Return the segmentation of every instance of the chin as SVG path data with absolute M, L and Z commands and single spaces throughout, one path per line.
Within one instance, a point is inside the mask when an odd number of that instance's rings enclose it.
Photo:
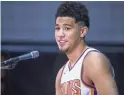
M 63 49 L 58 49 L 62 52 L 65 52 L 65 50 Z
M 60 51 L 66 53 L 68 51 L 69 47 L 69 46 L 66 45 L 62 46 L 58 44 L 58 47 Z
M 60 51 L 65 53 L 66 51 L 67 53 L 67 49 L 63 48 L 59 48 Z

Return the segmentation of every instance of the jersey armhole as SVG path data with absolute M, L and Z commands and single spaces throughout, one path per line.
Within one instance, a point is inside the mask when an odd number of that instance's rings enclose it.
M 93 51 L 98 52 L 100 51 L 97 50 L 92 50 L 88 52 L 87 53 L 84 57 L 81 68 L 81 74 L 80 72 L 81 76 L 80 74 L 81 82 L 85 87 L 86 87 L 91 89 L 92 87 L 95 91 L 96 89 L 94 85 L 90 85 L 84 81 L 82 75 L 83 77 L 83 63 L 86 57 L 89 53 Z

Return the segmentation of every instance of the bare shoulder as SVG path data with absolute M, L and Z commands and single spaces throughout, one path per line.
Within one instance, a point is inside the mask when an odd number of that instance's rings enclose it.
M 62 95 L 61 88 L 61 84 L 60 86 L 61 80 L 61 78 L 63 70 L 65 65 L 62 67 L 61 68 L 58 72 L 57 76 L 56 77 L 56 81 L 55 85 L 56 91 L 56 95 Z
M 85 66 L 84 68 L 87 76 L 89 80 L 93 82 L 96 88 L 99 95 L 118 95 L 118 91 L 117 86 L 112 74 L 110 62 L 108 58 L 103 54 L 99 52 L 90 52 L 86 57 L 84 61 L 84 66 Z
M 84 64 L 88 66 L 91 65 L 89 66 L 95 69 L 99 69 L 100 67 L 100 70 L 102 66 L 102 68 L 105 67 L 107 68 L 110 67 L 111 64 L 110 61 L 103 53 L 99 52 L 91 51 L 93 52 L 88 53 L 88 55 L 86 57 L 84 61 L 86 63 Z
M 61 78 L 62 73 L 65 65 L 61 67 L 57 74 L 56 79 L 56 80 Z
M 84 62 L 85 67 L 86 69 L 85 70 L 87 71 L 88 75 L 94 76 L 95 78 L 95 75 L 103 75 L 101 74 L 106 73 L 112 75 L 112 70 L 111 72 L 112 68 L 111 70 L 112 67 L 110 61 L 103 53 L 99 52 L 91 51 L 93 52 L 88 53 L 88 54 L 85 59 Z
M 61 67 L 57 74 L 56 79 L 56 86 L 58 87 L 60 84 L 62 73 L 65 65 Z

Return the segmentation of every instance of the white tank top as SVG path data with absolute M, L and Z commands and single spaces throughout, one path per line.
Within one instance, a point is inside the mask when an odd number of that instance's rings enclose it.
M 89 85 L 85 83 L 81 77 L 82 67 L 82 63 L 84 60 L 84 59 L 89 52 L 94 51 L 99 51 L 93 48 L 89 48 L 89 46 L 83 53 L 80 57 L 75 63 L 73 67 L 70 69 L 69 66 L 69 61 L 65 64 L 61 77 L 61 88 L 63 95 L 98 95 L 95 87 Z

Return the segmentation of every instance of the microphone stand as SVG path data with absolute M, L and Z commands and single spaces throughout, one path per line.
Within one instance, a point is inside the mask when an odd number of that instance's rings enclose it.
M 14 61 L 16 62 L 12 62 L 7 65 L 3 66 L 1 66 L 1 70 L 9 70 L 14 69 L 19 61 Z

